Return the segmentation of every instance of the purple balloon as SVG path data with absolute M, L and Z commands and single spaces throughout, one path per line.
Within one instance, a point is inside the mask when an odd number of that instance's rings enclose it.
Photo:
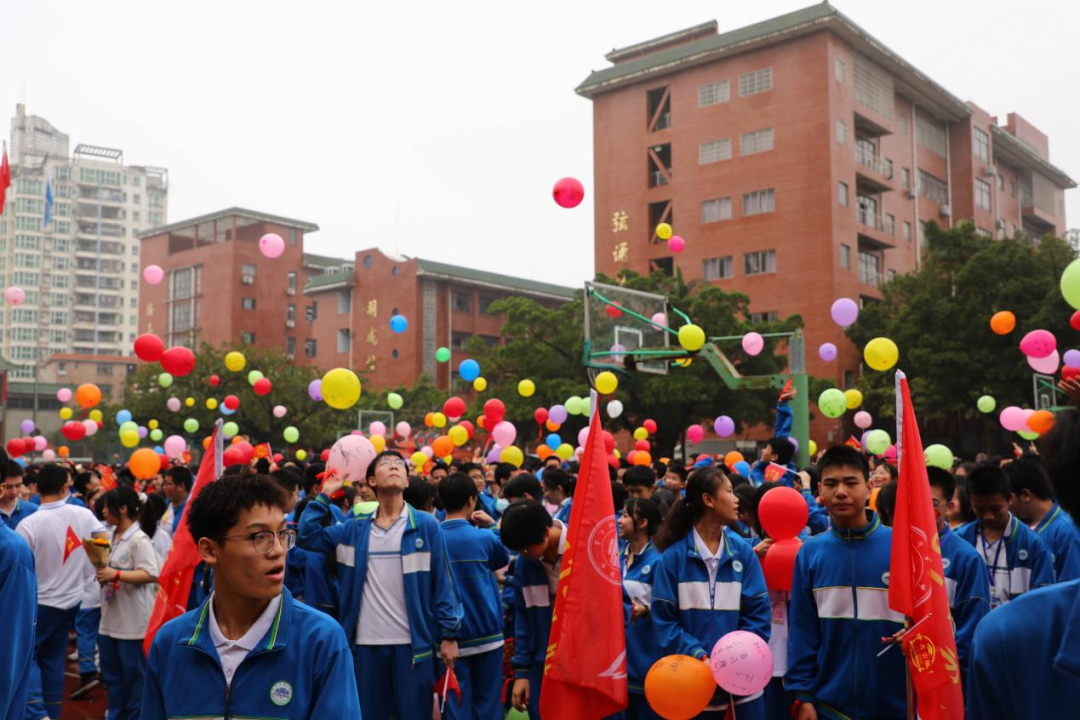
M 25 419 L 20 423 L 20 427 L 24 435 L 29 435 L 33 431 L 35 426 L 33 420 L 29 419 Z
M 138 426 L 138 435 L 140 439 L 145 439 L 148 435 L 149 431 L 145 426 Z
M 1070 349 L 1065 352 L 1063 358 L 1065 366 L 1072 368 L 1080 368 L 1080 350 Z
M 797 454 L 799 449 L 799 444 L 797 440 L 794 436 L 788 436 L 787 439 L 794 449 L 795 454 Z
M 820 345 L 818 352 L 821 359 L 827 362 L 833 361 L 837 356 L 837 348 L 833 343 L 827 342 Z
M 568 412 L 564 405 L 558 404 L 553 406 L 549 410 L 549 418 L 552 422 L 560 425 L 566 421 L 568 416 Z
M 714 430 L 717 435 L 721 437 L 727 437 L 734 433 L 735 429 L 734 421 L 729 417 L 725 415 L 717 417 L 714 423 Z
M 308 389 L 309 397 L 315 401 L 322 401 L 323 397 L 321 391 L 321 379 L 316 379 L 309 382 Z
M 831 316 L 834 321 L 842 327 L 847 327 L 854 323 L 858 317 L 859 309 L 855 301 L 849 298 L 843 297 L 838 299 L 832 304 L 831 311 Z
M 496 463 L 500 462 L 500 456 L 503 448 L 496 444 L 492 448 L 487 457 L 487 461 L 490 463 Z

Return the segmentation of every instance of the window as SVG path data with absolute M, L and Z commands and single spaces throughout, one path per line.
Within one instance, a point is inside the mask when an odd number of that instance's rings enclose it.
M 291 327 L 294 326 L 296 319 L 296 304 L 288 304 L 287 306 L 286 321 L 287 325 Z
M 14 247 L 18 249 L 41 250 L 41 236 L 18 234 L 15 237 Z
M 350 312 L 352 301 L 352 294 L 351 290 L 339 290 L 337 293 L 337 314 L 346 314 Z
M 727 256 L 725 257 L 710 258 L 703 261 L 703 273 L 705 281 L 712 281 L 734 277 L 734 269 L 733 256 Z
M 289 229 L 288 241 L 290 245 L 296 245 L 298 241 L 298 231 L 294 227 Z
M 987 133 L 978 128 L 973 128 L 973 145 L 975 157 L 985 163 L 989 163 L 990 159 L 989 152 L 989 137 Z
M 132 216 L 133 221 L 138 222 L 140 221 L 140 212 L 136 210 L 137 211 L 133 211 Z
M 765 68 L 744 74 L 739 77 L 739 92 L 740 96 L 745 96 L 768 91 L 772 89 L 772 68 Z
M 896 279 L 897 275 L 898 274 L 896 270 L 891 269 L 887 271 L 887 277 L 890 282 Z
M 339 329 L 337 332 L 337 352 L 340 354 L 349 352 L 351 341 L 351 331 L 348 329 Z
M 760 324 L 766 322 L 776 321 L 778 317 L 777 311 L 768 311 L 764 312 L 750 313 L 749 322 L 752 324 Z
M 1004 186 L 1004 176 L 999 173 L 997 177 L 998 192 L 1004 192 L 1005 187 Z
M 943 157 L 946 155 L 946 137 L 944 129 L 939 125 L 930 119 L 923 116 L 918 116 L 916 120 L 916 136 L 917 142 L 933 152 Z
M 298 277 L 297 272 L 291 271 L 287 273 L 287 294 L 292 295 L 296 294 L 297 287 L 297 283 Z
M 699 144 L 699 165 L 710 164 L 731 158 L 731 141 L 729 137 L 725 139 L 712 141 Z
M 138 321 L 137 316 L 133 315 L 132 315 L 130 316 L 129 317 L 129 324 L 136 325 Z
M 743 204 L 742 215 L 747 216 L 773 212 L 775 209 L 775 198 L 773 189 L 764 190 L 743 194 Z
M 479 313 L 486 315 L 490 315 L 489 309 L 492 304 L 498 300 L 495 297 L 486 295 L 479 295 Z
M 841 59 L 837 57 L 834 61 L 834 75 L 836 80 L 840 82 L 845 82 L 846 78 L 846 63 Z
M 891 236 L 895 236 L 895 216 L 892 214 L 886 214 L 884 218 L 883 227 L 884 231 Z
M 16 253 L 14 257 L 14 267 L 35 268 L 40 268 L 41 255 L 37 254 L 20 253 Z
M 899 125 L 901 134 L 905 136 L 909 135 L 909 120 L 907 116 L 901 115 L 898 118 Z
M 744 254 L 744 274 L 751 275 L 776 272 L 776 250 L 767 250 Z
M 256 310 L 256 298 L 244 297 L 242 299 L 242 310 Z
M 1010 180 L 1009 185 L 1009 193 L 1011 198 L 1016 198 L 1016 183 L 1014 180 Z
M 241 268 L 241 283 L 245 285 L 253 285 L 257 269 L 255 265 L 244 263 Z
M 699 86 L 698 93 L 698 101 L 699 107 L 704 107 L 729 101 L 729 84 L 728 80 L 721 81 Z
M 845 244 L 841 244 L 840 249 L 840 264 L 842 269 L 850 269 L 851 265 L 850 263 L 851 247 Z
M 845 121 L 840 120 L 836 120 L 836 141 L 842 144 L 846 144 L 847 130 Z
M 839 182 L 839 204 L 845 207 L 849 207 L 849 189 L 847 184 L 843 182 Z
M 701 203 L 701 223 L 709 223 L 732 219 L 732 197 L 724 197 L 706 200 Z
M 903 226 L 903 238 L 906 242 L 910 243 L 912 238 L 911 231 L 911 223 L 907 221 L 904 221 Z
M 919 190 L 920 194 L 930 200 L 939 204 L 948 204 L 948 187 L 945 182 L 920 169 L 919 171 Z
M 313 339 L 305 339 L 305 356 L 312 358 L 317 357 L 317 340 Z
M 467 313 L 472 311 L 472 297 L 471 293 L 452 291 L 451 294 L 451 305 L 454 311 Z
M 201 290 L 201 266 L 197 266 L 171 271 L 169 281 L 169 290 L 167 299 L 171 301 L 189 299 L 199 294 Z
M 895 94 L 893 78 L 892 74 L 863 55 L 856 53 L 853 57 L 853 98 L 855 103 L 864 107 L 891 121 L 895 113 Z
M 468 340 L 471 337 L 471 333 L 457 331 L 453 331 L 451 337 L 451 349 L 454 351 L 464 351 Z
M 744 156 L 773 150 L 773 128 L 766 128 L 742 134 L 740 138 L 740 154 Z
M 991 204 L 991 187 L 989 183 L 981 179 L 976 179 L 976 207 L 985 210 L 990 210 Z
M 876 287 L 880 284 L 880 269 L 879 258 L 877 254 L 860 250 L 858 254 L 859 270 L 859 282 Z
M 314 302 L 305 308 L 305 313 L 306 321 L 310 323 L 317 319 L 318 313 L 318 303 Z
M 113 365 L 110 363 L 98 363 L 96 371 L 98 376 L 111 376 L 113 373 Z
M 296 351 L 296 338 L 291 336 L 286 338 L 286 353 L 290 358 L 295 357 Z
M 910 189 L 911 186 L 910 169 L 902 166 L 901 173 L 902 187 Z
M 256 337 L 255 333 L 251 332 L 241 332 L 241 340 L 243 344 L 250 345 L 254 345 L 256 341 Z

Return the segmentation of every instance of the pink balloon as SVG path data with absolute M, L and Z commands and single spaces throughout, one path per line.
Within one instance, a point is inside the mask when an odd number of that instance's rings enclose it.
M 81 421 L 86 431 L 86 437 L 92 437 L 97 433 L 99 428 L 96 422 L 89 419 Z
M 733 631 L 721 637 L 711 651 L 710 664 L 714 678 L 720 687 L 730 693 L 737 695 L 749 695 L 759 692 L 771 681 L 774 662 L 768 643 L 753 633 L 746 631 Z
M 487 461 L 490 463 L 496 463 L 500 462 L 501 453 L 503 448 L 497 444 L 495 444 L 490 451 L 487 456 Z
M 1014 432 L 1024 428 L 1026 424 L 1026 418 L 1022 409 L 1016 406 L 1010 406 L 1003 409 L 998 417 L 1003 428 L 1009 431 Z
M 584 197 L 584 188 L 582 183 L 578 180 L 572 177 L 564 177 L 557 181 L 553 190 L 553 197 L 556 203 L 561 207 L 569 209 L 575 207 L 581 203 Z
M 23 304 L 25 301 L 25 292 L 21 287 L 13 286 L 4 290 L 4 299 L 7 304 L 15 306 Z
M 653 327 L 658 330 L 663 330 L 667 325 L 667 318 L 666 314 L 662 312 L 659 312 L 652 315 L 651 320 Z
M 266 257 L 274 259 L 281 256 L 285 249 L 285 243 L 281 236 L 275 233 L 269 233 L 262 236 L 259 241 L 259 248 L 261 253 Z
M 182 436 L 176 435 L 172 435 L 166 438 L 163 446 L 166 454 L 172 458 L 179 458 L 187 448 L 187 442 Z
M 434 458 L 434 449 L 430 446 L 426 445 L 421 448 L 421 452 L 422 452 L 430 458 Z
M 688 427 L 686 433 L 687 441 L 694 443 L 700 443 L 704 437 L 704 430 L 701 425 L 695 424 Z
M 742 339 L 742 347 L 747 354 L 753 356 L 760 354 L 764 346 L 764 339 L 758 332 L 748 332 Z
M 42 454 L 42 460 L 45 462 L 53 462 L 56 458 L 55 450 L 49 449 L 45 449 Z
M 1039 329 L 1027 333 L 1022 339 L 1019 346 L 1021 351 L 1030 358 L 1039 359 L 1048 357 L 1056 348 L 1056 339 L 1054 335 L 1047 330 Z
M 72 397 L 72 393 L 71 389 L 67 388 L 62 388 L 57 391 L 57 399 L 62 403 L 66 403 L 70 401 Z
M 872 423 L 872 416 L 867 411 L 860 411 L 855 414 L 854 419 L 855 425 L 861 429 L 866 429 L 871 427 Z
M 168 409 L 173 412 L 178 412 L 181 407 L 181 402 L 178 398 L 172 397 L 174 398 L 169 398 L 166 404 Z
M 589 428 L 590 427 L 586 426 L 579 431 L 578 440 L 578 446 L 584 447 L 586 444 L 589 432 Z
M 685 250 L 686 244 L 685 240 L 681 236 L 673 235 L 668 242 L 669 248 L 673 254 L 677 254 Z
M 377 454 L 370 440 L 362 436 L 350 434 L 342 437 L 331 448 L 326 467 L 328 472 L 333 471 L 337 477 L 347 481 L 361 482 L 365 480 L 368 467 Z
M 380 421 L 373 421 L 370 426 L 369 431 L 371 435 L 377 435 L 385 437 L 387 429 L 384 423 Z
M 843 297 L 835 300 L 831 307 L 831 316 L 834 322 L 842 327 L 848 327 L 856 321 L 859 313 L 859 308 L 855 301 L 849 298 Z
M 273 409 L 273 414 L 275 418 L 280 418 L 284 417 L 287 413 L 287 408 L 282 405 L 276 405 Z
M 1060 357 L 1058 352 L 1055 348 L 1047 357 L 1037 358 L 1028 355 L 1027 360 L 1030 367 L 1037 372 L 1043 374 L 1052 375 L 1056 373 L 1060 364 Z
M 143 271 L 143 278 L 149 285 L 157 285 L 161 283 L 164 278 L 164 272 L 162 268 L 154 263 L 145 267 Z
M 404 421 L 402 421 L 397 424 L 395 429 L 396 433 L 399 437 L 406 438 L 410 437 L 412 429 L 409 423 Z
M 836 359 L 838 351 L 836 345 L 830 342 L 826 342 L 819 346 L 819 356 L 823 361 L 830 362 Z
M 44 450 L 48 445 L 48 440 L 43 436 L 39 435 L 34 437 L 35 451 L 40 452 Z M 95 427 L 96 432 L 96 423 L 94 423 Z
M 516 438 L 516 427 L 511 423 L 507 421 L 502 421 L 494 426 L 491 432 L 492 437 L 496 443 L 505 448 L 513 444 Z

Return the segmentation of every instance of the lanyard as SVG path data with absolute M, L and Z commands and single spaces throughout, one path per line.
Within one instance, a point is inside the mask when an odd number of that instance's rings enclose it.
M 998 545 L 995 552 L 993 563 L 987 565 L 988 578 L 991 589 L 991 595 L 994 595 L 997 564 L 1006 539 L 1004 533 L 1001 538 L 997 541 Z M 984 558 L 989 561 L 989 545 L 986 541 L 985 535 L 980 531 L 980 538 L 982 543 Z

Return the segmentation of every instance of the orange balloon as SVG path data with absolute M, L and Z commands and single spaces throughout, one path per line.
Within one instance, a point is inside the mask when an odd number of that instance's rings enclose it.
M 539 458 L 543 461 L 548 457 L 552 455 L 553 451 L 550 447 L 545 444 L 540 444 L 537 448 L 536 452 Z
M 136 479 L 143 480 L 149 479 L 157 475 L 161 468 L 161 463 L 160 458 L 151 448 L 140 448 L 132 453 L 129 459 L 129 468 Z
M 477 416 L 476 424 L 479 428 L 486 429 L 483 415 L 482 415 L 478 417 Z
M 102 393 L 99 387 L 94 384 L 89 383 L 78 386 L 75 393 L 75 398 L 78 405 L 82 408 L 87 409 L 92 408 L 99 404 L 102 398 Z
M 631 461 L 633 465 L 644 466 L 649 466 L 652 462 L 651 454 L 649 452 L 642 450 L 634 451 L 633 458 Z
M 207 436 L 209 437 L 205 437 L 202 443 L 204 451 L 205 449 L 206 451 L 209 447 L 211 439 L 211 437 Z
M 70 448 L 67 446 L 60 446 L 57 451 L 60 457 L 65 459 L 69 457 L 70 453 Z
M 650 668 L 645 680 L 645 693 L 648 703 L 655 712 L 668 720 L 688 720 L 699 715 L 707 707 L 717 688 L 717 684 L 707 663 L 685 655 L 670 655 L 659 660 Z
M 990 321 L 991 328 L 996 334 L 1005 335 L 1011 332 L 1016 327 L 1016 319 L 1014 314 L 1009 311 L 1001 311 L 994 314 Z
M 424 422 L 425 426 L 430 427 L 434 425 L 434 412 L 428 412 L 424 418 Z
M 545 424 L 546 428 L 551 432 L 557 432 L 561 426 L 561 423 L 556 423 L 548 419 Z
M 244 441 L 243 437 L 242 437 L 238 435 L 231 438 L 230 443 L 234 445 Z
M 1046 435 L 1055 425 L 1056 419 L 1053 413 L 1047 410 L 1040 410 L 1033 413 L 1030 417 L 1027 424 L 1030 429 L 1040 435 Z
M 452 454 L 454 446 L 452 439 L 446 435 L 441 435 L 432 444 L 432 448 L 436 457 L 443 457 Z
M 744 456 L 739 451 L 732 451 L 727 453 L 724 459 L 725 464 L 728 468 L 734 470 L 735 463 L 741 462 L 745 460 Z

